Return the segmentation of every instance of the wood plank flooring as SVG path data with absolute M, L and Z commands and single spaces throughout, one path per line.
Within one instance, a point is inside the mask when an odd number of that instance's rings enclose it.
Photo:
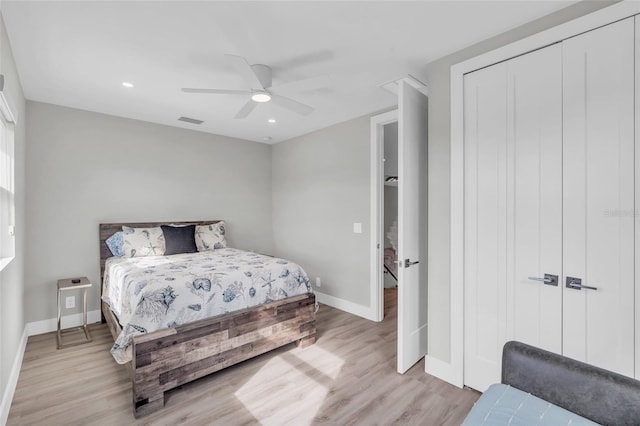
M 55 333 L 30 337 L 28 343 L 7 425 L 252 425 L 256 424 L 275 425 L 389 425 L 394 424 L 425 425 L 459 425 L 480 394 L 470 389 L 462 390 L 424 373 L 424 361 L 420 362 L 403 375 L 396 374 L 396 289 L 386 289 L 385 294 L 385 321 L 375 323 L 323 305 L 317 315 L 317 343 L 301 350 L 292 344 L 231 367 L 167 393 L 165 409 L 138 420 L 133 418 L 131 384 L 125 367 L 115 363 L 108 351 L 113 342 L 106 325 L 95 324 L 90 327 L 94 342 L 56 351 Z

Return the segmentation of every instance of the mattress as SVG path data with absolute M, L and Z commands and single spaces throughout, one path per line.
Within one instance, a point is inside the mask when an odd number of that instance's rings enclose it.
M 565 425 L 580 426 L 596 425 L 598 424 L 530 394 L 510 386 L 502 384 L 492 384 L 476 403 L 464 421 L 463 426 L 496 426 L 500 425 L 521 426 L 561 426 Z
M 308 277 L 299 265 L 286 260 L 232 248 L 224 248 L 211 251 L 162 256 L 135 257 L 131 258 L 113 257 L 106 259 L 102 298 L 119 320 L 122 330 L 110 351 L 118 363 L 123 364 L 131 360 L 131 343 L 134 336 L 159 330 L 297 295 L 313 292 Z

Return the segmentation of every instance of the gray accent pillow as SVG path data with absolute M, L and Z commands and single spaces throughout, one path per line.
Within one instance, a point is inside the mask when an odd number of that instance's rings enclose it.
M 165 255 L 178 254 L 198 252 L 195 241 L 195 225 L 179 226 L 170 226 L 162 225 L 161 228 L 164 235 L 165 243 Z

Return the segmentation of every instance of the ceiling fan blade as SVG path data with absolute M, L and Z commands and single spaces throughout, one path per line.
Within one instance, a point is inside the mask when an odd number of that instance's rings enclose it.
M 217 94 L 242 94 L 244 95 L 251 94 L 251 91 L 247 90 L 238 90 L 216 89 L 210 89 L 188 88 L 182 88 L 181 90 L 186 93 L 194 93 Z
M 257 104 L 257 103 L 250 99 L 249 99 L 247 103 L 241 108 L 235 116 L 234 118 L 237 119 L 241 119 L 245 118 L 256 108 Z
M 290 92 L 294 92 L 309 91 L 317 89 L 329 87 L 330 79 L 328 75 L 320 75 L 313 77 L 294 81 L 283 83 L 269 89 L 272 90 Z
M 243 57 L 234 55 L 226 54 L 225 57 L 232 63 L 234 67 L 243 77 L 250 87 L 251 89 L 256 90 L 264 91 L 265 89 L 249 63 Z
M 279 95 L 271 94 L 271 101 L 275 104 L 284 108 L 292 111 L 302 115 L 307 115 L 311 114 L 314 110 L 314 108 L 308 105 L 301 103 L 290 98 L 281 96 Z

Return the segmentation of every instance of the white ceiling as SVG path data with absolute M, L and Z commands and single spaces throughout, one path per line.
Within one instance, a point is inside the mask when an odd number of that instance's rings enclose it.
M 270 144 L 396 105 L 395 97 L 377 86 L 410 73 L 419 74 L 429 62 L 567 6 L 576 1 L 497 1 L 330 2 L 324 1 L 309 2 L 117 1 L 20 1 L 2 0 L 2 11 L 26 98 L 33 100 L 262 142 L 270 136 Z M 325 74 L 331 78 L 327 89 L 286 94 L 317 109 L 310 116 L 300 116 L 270 104 L 262 104 L 246 119 L 239 120 L 232 118 L 248 99 L 239 95 L 210 95 L 181 93 L 181 87 L 246 89 L 247 85 L 224 58 L 224 53 L 244 56 L 251 63 L 267 64 L 273 68 L 273 85 Z M 180 115 L 203 120 L 200 126 L 178 122 Z M 123 80 L 135 83 L 133 90 L 122 87 Z M 277 124 L 267 124 L 267 118 L 276 118 Z

